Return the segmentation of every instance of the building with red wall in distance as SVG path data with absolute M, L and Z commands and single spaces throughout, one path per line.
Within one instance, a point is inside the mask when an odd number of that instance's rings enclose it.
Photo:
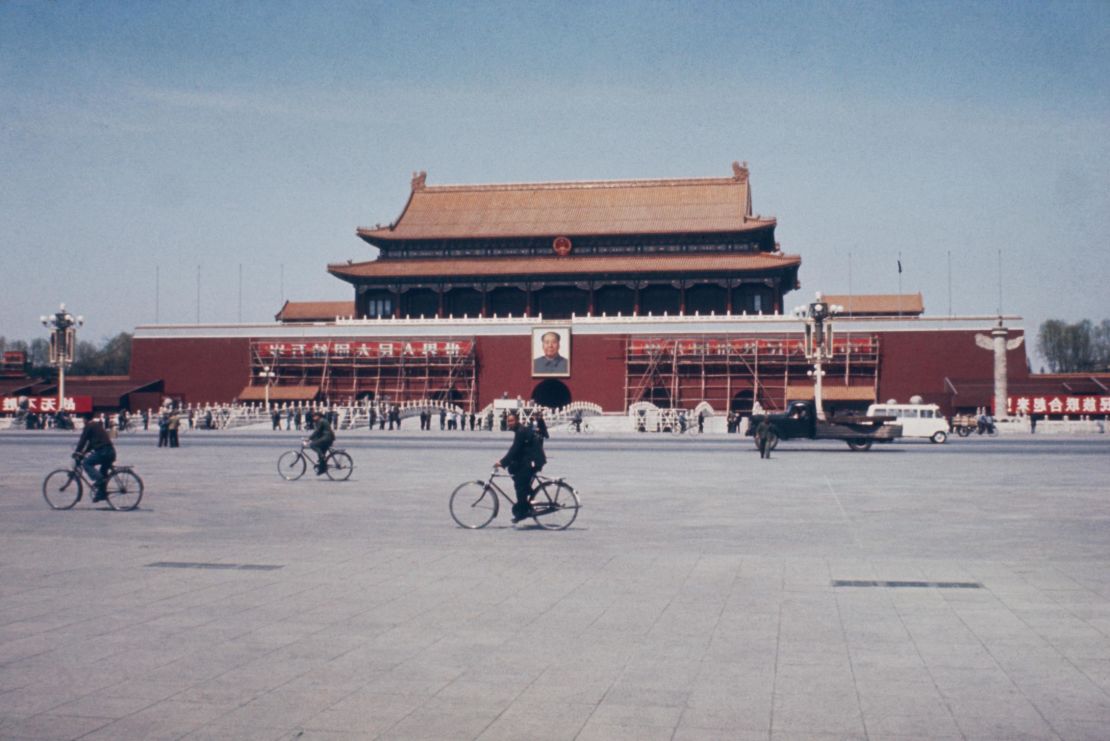
M 195 403 L 263 400 L 286 402 L 447 400 L 476 413 L 507 394 L 557 408 L 573 402 L 593 402 L 607 412 L 623 413 L 639 402 L 689 410 L 704 402 L 715 411 L 748 413 L 755 402 L 772 411 L 812 391 L 804 349 L 803 322 L 790 309 L 812 299 L 796 297 L 801 256 L 783 253 L 775 239 L 776 219 L 753 213 L 748 167 L 734 162 L 731 176 L 714 178 L 488 185 L 432 186 L 417 172 L 406 208 L 393 224 L 357 229 L 357 236 L 380 251 L 376 259 L 327 265 L 328 272 L 352 286 L 351 301 L 286 302 L 271 324 L 142 326 L 135 329 L 131 376 L 163 379 L 166 393 Z M 920 396 L 952 413 L 988 406 L 995 358 L 974 339 L 1005 321 L 1013 338 L 1024 336 L 1017 317 L 928 317 L 921 294 L 898 296 L 828 296 L 825 301 L 843 306 L 833 325 L 832 359 L 826 363 L 825 393 L 831 408 L 864 408 L 871 402 Z M 1009 376 L 1015 389 L 1031 377 L 1023 347 L 1008 351 Z M 545 338 L 558 352 L 544 359 Z

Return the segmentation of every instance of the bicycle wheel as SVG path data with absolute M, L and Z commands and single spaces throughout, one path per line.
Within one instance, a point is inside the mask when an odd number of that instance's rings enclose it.
M 461 527 L 469 529 L 479 529 L 485 527 L 498 514 L 499 504 L 496 492 L 484 482 L 478 481 L 464 482 L 454 490 L 450 498 L 450 511 L 453 519 Z
M 42 489 L 44 497 L 50 507 L 57 510 L 64 510 L 72 508 L 82 497 L 83 487 L 80 477 L 73 471 L 68 469 L 57 469 L 46 476 L 43 483 Z
M 337 481 L 343 481 L 349 478 L 353 470 L 353 462 L 350 456 L 344 451 L 331 451 L 327 460 L 326 476 L 330 479 Z
M 299 451 L 291 450 L 282 454 L 279 458 L 277 468 L 281 477 L 288 481 L 293 481 L 298 479 L 305 473 L 306 467 L 305 457 Z
M 535 489 L 532 500 L 534 511 L 533 518 L 538 525 L 547 529 L 556 530 L 563 530 L 569 527 L 576 519 L 580 505 L 579 499 L 573 488 L 563 482 L 550 481 L 542 483 Z
M 112 510 L 130 511 L 136 508 L 141 500 L 144 488 L 141 478 L 131 470 L 117 470 L 110 475 L 106 483 L 106 491 L 107 501 Z

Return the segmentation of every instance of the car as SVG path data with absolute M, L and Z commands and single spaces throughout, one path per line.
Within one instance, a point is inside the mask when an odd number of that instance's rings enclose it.
M 936 404 L 910 404 L 883 403 L 871 405 L 866 412 L 869 417 L 887 418 L 889 423 L 901 425 L 903 438 L 925 438 L 936 444 L 943 444 L 947 439 L 949 426 L 946 418 Z

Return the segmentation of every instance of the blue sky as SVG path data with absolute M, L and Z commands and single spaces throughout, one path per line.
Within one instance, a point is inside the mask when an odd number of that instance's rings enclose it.
M 1110 259 L 1110 2 L 725 3 L 95 2 L 0 1 L 0 249 L 8 278 L 0 299 L 0 335 L 28 339 L 43 334 L 37 318 L 63 302 L 86 317 L 85 338 L 96 340 L 156 319 L 165 322 L 194 322 L 198 313 L 204 323 L 270 320 L 285 299 L 348 299 L 349 287 L 325 273 L 325 263 L 372 256 L 354 229 L 397 218 L 406 200 L 412 171 L 427 170 L 429 184 L 635 178 L 725 176 L 733 159 L 750 162 L 755 212 L 777 216 L 783 250 L 802 255 L 802 291 L 787 297 L 788 308 L 824 292 L 861 292 L 896 292 L 901 252 L 903 291 L 923 291 L 928 313 L 948 313 L 948 253 L 952 266 L 951 310 L 961 315 L 998 310 L 998 250 L 1002 250 L 1002 309 L 1023 315 L 1029 332 L 1045 319 L 1107 319 Z

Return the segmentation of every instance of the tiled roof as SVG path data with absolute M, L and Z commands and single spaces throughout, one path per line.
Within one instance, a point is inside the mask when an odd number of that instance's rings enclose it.
M 41 384 L 41 380 L 34 378 L 27 377 L 18 379 L 8 379 L 0 380 L 0 396 L 15 395 L 29 395 L 34 386 Z
M 830 304 L 838 304 L 844 307 L 844 313 L 848 315 L 919 315 L 924 314 L 923 295 L 919 292 L 915 294 L 879 294 L 823 295 L 823 300 Z
M 858 401 L 875 402 L 875 390 L 873 386 L 853 386 L 831 385 L 826 383 L 822 385 L 822 401 Z M 810 401 L 814 399 L 814 384 L 789 385 L 786 390 L 786 400 Z
M 303 385 L 295 386 L 271 386 L 269 390 L 269 398 L 270 402 L 281 401 L 309 401 L 315 399 L 319 392 L 319 386 Z M 247 385 L 237 397 L 239 401 L 264 401 L 266 397 L 265 385 Z
M 343 317 L 353 316 L 355 312 L 355 306 L 354 301 L 330 301 L 298 302 L 286 301 L 285 305 L 275 316 L 276 320 L 283 322 L 332 321 L 338 316 Z
M 525 184 L 425 186 L 423 172 L 415 178 L 409 201 L 396 223 L 385 227 L 359 228 L 356 233 L 371 244 L 405 239 L 427 239 L 648 234 L 742 232 L 774 226 L 776 219 L 752 215 L 747 168 L 734 163 L 734 176 L 722 178 L 566 182 Z
M 590 255 L 563 257 L 470 257 L 454 259 L 389 259 L 350 264 L 330 264 L 327 269 L 332 275 L 348 280 L 364 278 L 381 279 L 399 278 L 408 279 L 422 278 L 439 280 L 466 277 L 585 275 L 596 274 L 631 274 L 746 273 L 798 267 L 801 262 L 800 256 L 763 253 L 717 253 L 705 254 Z
M 159 380 L 151 380 L 133 379 L 128 376 L 116 375 L 112 376 L 66 376 L 66 395 L 92 397 L 94 407 L 114 407 L 119 406 L 123 397 L 132 393 L 147 392 L 162 392 L 163 382 Z M 49 389 L 49 393 L 57 393 L 57 385 L 55 384 Z M 46 394 L 45 390 L 39 393 Z
M 1033 374 L 1022 380 L 1009 379 L 1007 386 L 1008 396 L 1016 396 L 1027 395 L 1031 396 L 1106 395 L 1110 382 L 1110 373 L 1077 373 L 1075 374 Z M 993 401 L 994 381 L 977 379 L 945 379 L 956 392 L 962 406 L 967 406 L 964 398 L 973 395 Z

